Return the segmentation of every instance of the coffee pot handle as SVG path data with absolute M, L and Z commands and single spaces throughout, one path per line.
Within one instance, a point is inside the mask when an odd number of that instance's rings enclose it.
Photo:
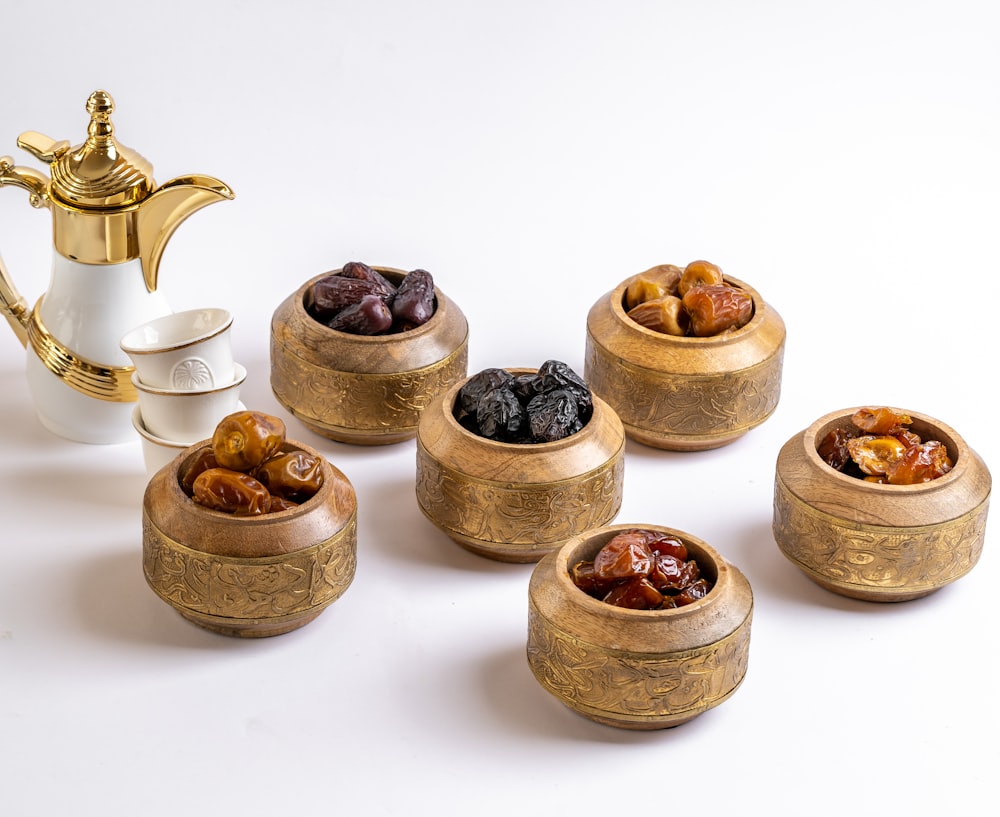
M 39 172 L 27 167 L 15 167 L 12 158 L 3 155 L 0 159 L 0 186 L 11 185 L 28 190 L 31 206 L 38 208 L 48 207 L 48 178 Z M 30 318 L 30 312 L 25 302 L 14 286 L 1 257 L 0 258 L 0 310 L 11 326 L 22 345 L 27 345 L 28 338 L 27 329 Z

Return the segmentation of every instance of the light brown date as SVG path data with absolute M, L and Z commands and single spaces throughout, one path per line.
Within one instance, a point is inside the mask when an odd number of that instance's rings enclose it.
M 285 440 L 286 430 L 283 420 L 258 411 L 245 410 L 228 415 L 217 425 L 212 438 L 212 448 L 219 466 L 236 471 L 250 473 L 276 453 Z
M 211 509 L 242 516 L 260 515 L 268 512 L 270 507 L 270 495 L 266 487 L 248 474 L 238 472 L 225 468 L 213 468 L 202 472 L 193 482 L 193 497 L 195 502 Z

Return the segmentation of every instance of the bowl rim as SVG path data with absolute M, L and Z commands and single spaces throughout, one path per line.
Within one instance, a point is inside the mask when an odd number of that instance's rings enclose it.
M 622 281 L 607 295 L 612 313 L 623 325 L 638 332 L 642 335 L 661 342 L 697 348 L 726 345 L 741 339 L 751 332 L 755 332 L 765 320 L 765 314 L 769 307 L 754 287 L 737 278 L 724 274 L 723 278 L 726 283 L 749 294 L 752 298 L 754 310 L 750 321 L 738 329 L 704 337 L 690 336 L 678 336 L 656 331 L 640 324 L 628 316 L 623 304 L 624 293 L 630 282 L 643 273 L 636 273 Z
M 903 409 L 886 404 L 870 403 L 827 413 L 810 424 L 802 433 L 802 442 L 807 459 L 823 474 L 843 484 L 859 490 L 891 496 L 926 492 L 941 489 L 964 477 L 970 466 L 970 450 L 964 440 L 952 427 L 937 419 L 919 412 Z M 884 406 L 900 413 L 905 413 L 920 424 L 939 431 L 953 461 L 953 467 L 948 473 L 927 482 L 908 484 L 894 484 L 870 482 L 836 470 L 820 457 L 818 451 L 819 434 L 841 425 L 849 425 L 851 416 L 860 408 L 869 408 L 873 406 Z
M 228 310 L 217 307 L 204 307 L 169 313 L 158 317 L 130 329 L 121 337 L 119 345 L 128 355 L 157 355 L 181 350 L 208 340 L 224 333 L 232 326 L 233 316 Z M 159 325 L 177 322 L 177 318 L 184 318 L 198 314 L 210 316 L 213 320 L 211 327 L 196 335 L 186 335 L 179 337 L 176 333 L 169 335 L 170 339 L 163 343 L 140 342 L 138 337 L 159 330 Z
M 730 565 L 720 553 L 703 540 L 683 530 L 653 523 L 614 523 L 587 531 L 570 539 L 553 554 L 555 580 L 567 594 L 567 598 L 584 610 L 597 616 L 636 622 L 661 622 L 672 618 L 679 619 L 695 615 L 706 608 L 712 606 L 723 597 L 725 585 L 730 581 Z M 706 595 L 692 603 L 681 607 L 653 610 L 638 610 L 609 604 L 588 594 L 573 583 L 569 571 L 569 555 L 585 544 L 592 545 L 602 539 L 595 552 L 619 533 L 634 529 L 656 531 L 676 536 L 681 539 L 693 554 L 701 570 L 705 570 L 704 560 L 708 561 L 715 576 L 712 587 Z

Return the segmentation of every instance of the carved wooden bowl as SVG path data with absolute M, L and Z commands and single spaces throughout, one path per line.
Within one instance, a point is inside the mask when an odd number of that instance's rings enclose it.
M 580 532 L 612 521 L 621 507 L 624 476 L 624 432 L 616 413 L 595 394 L 593 415 L 581 430 L 559 441 L 531 444 L 506 443 L 483 438 L 463 427 L 454 417 L 453 408 L 463 379 L 434 401 L 421 417 L 417 434 L 416 497 L 423 514 L 458 544 L 472 552 L 501 562 L 534 562 Z M 515 375 L 533 370 L 509 369 Z
M 751 321 L 739 330 L 712 337 L 676 337 L 648 329 L 627 316 L 623 301 L 630 278 L 599 299 L 588 313 L 584 377 L 594 390 L 617 411 L 629 438 L 654 448 L 682 451 L 708 450 L 729 444 L 766 420 L 775 410 L 779 400 L 786 329 L 780 316 L 749 285 L 725 275 L 725 282 L 752 295 L 754 311 Z
M 420 414 L 432 398 L 466 376 L 468 352 L 468 324 L 463 313 L 437 286 L 435 314 L 422 326 L 403 332 L 374 336 L 357 335 L 332 329 L 312 318 L 306 310 L 306 296 L 312 284 L 331 273 L 325 273 L 312 278 L 279 305 L 272 317 L 270 350 L 272 390 L 279 403 L 315 433 L 338 442 L 365 445 L 391 444 L 414 438 Z M 373 267 L 397 286 L 407 272 L 383 267 Z
M 776 465 L 773 523 L 774 539 L 784 555 L 813 581 L 836 594 L 863 600 L 882 602 L 905 601 L 925 596 L 968 573 L 976 565 L 983 547 L 992 480 L 986 465 L 953 429 L 933 418 L 906 410 L 914 420 L 910 428 L 925 440 L 936 439 L 946 445 L 955 466 L 950 472 L 931 481 L 913 485 L 875 484 L 838 471 L 825 463 L 816 450 L 831 429 L 850 426 L 854 408 L 829 413 L 789 440 L 780 450 Z
M 599 723 L 634 730 L 655 730 L 679 725 L 726 701 L 738 688 L 747 672 L 753 603 L 752 590 L 745 576 L 707 543 L 686 533 L 662 526 L 616 524 L 581 534 L 537 563 L 529 583 L 527 661 L 540 685 L 573 711 Z M 583 559 L 591 559 L 614 535 L 634 527 L 670 533 L 680 538 L 714 586 L 705 597 L 685 607 L 651 611 L 624 609 L 593 598 L 572 584 L 569 569 Z
M 182 489 L 178 477 L 184 464 L 210 443 L 206 441 L 190 447 L 155 474 L 147 486 L 143 502 L 143 571 L 151 590 L 185 618 L 206 629 L 229 636 L 259 637 L 283 634 L 309 623 L 345 592 L 355 576 L 357 507 L 354 489 L 345 475 L 305 444 L 286 440 L 283 451 L 301 450 L 320 458 L 325 482 L 315 495 L 294 509 L 253 517 L 240 517 L 199 506 Z

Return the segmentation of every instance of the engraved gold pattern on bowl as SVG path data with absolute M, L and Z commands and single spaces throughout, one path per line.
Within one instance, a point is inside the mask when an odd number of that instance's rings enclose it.
M 143 569 L 147 582 L 159 597 L 188 616 L 231 627 L 279 626 L 309 613 L 317 614 L 340 597 L 351 583 L 356 569 L 356 551 L 343 543 L 356 535 L 356 519 L 352 518 L 347 526 L 329 539 L 298 551 L 270 557 L 241 558 L 216 555 L 194 550 L 172 539 L 148 520 L 144 519 Z

